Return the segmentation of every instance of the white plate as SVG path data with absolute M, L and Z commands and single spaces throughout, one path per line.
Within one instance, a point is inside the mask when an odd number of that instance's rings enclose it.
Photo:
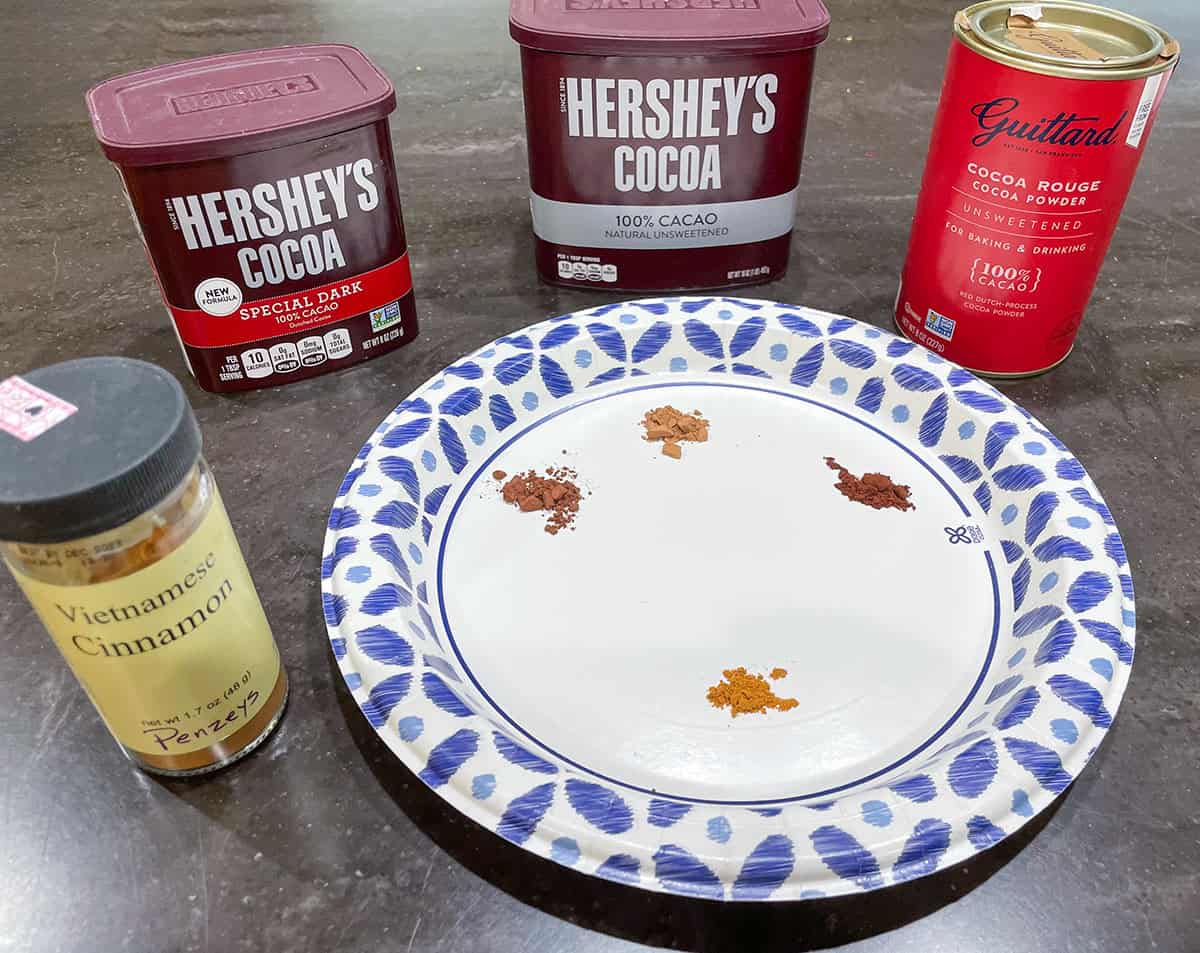
M 1061 793 L 1099 743 L 1123 692 L 1133 652 L 1133 586 L 1112 517 L 1080 465 L 1056 439 L 994 388 L 908 342 L 846 318 L 767 302 L 712 298 L 644 300 L 556 318 L 500 340 L 447 369 L 398 406 L 363 449 L 339 491 L 326 540 L 322 588 L 331 640 L 348 685 L 380 735 L 409 767 L 461 812 L 525 848 L 591 874 L 668 892 L 728 899 L 791 899 L 875 888 L 931 872 L 999 841 Z M 543 517 L 503 504 L 491 473 L 572 466 L 587 491 L 573 530 L 547 535 Z M 790 672 L 773 686 L 797 708 L 735 718 L 709 705 L 705 690 L 733 666 Z M 668 403 L 712 422 L 707 444 L 683 443 L 683 460 L 670 460 L 641 438 L 644 411 Z M 913 511 L 873 510 L 840 495 L 827 455 L 857 474 L 880 470 L 912 488 Z

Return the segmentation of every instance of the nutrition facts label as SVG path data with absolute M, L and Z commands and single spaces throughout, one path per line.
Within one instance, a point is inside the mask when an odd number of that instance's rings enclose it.
M 241 371 L 248 379 L 261 379 L 276 374 L 286 374 L 304 367 L 315 367 L 328 361 L 349 357 L 354 351 L 349 331 L 344 328 L 335 328 L 322 335 L 308 336 L 295 343 L 281 342 L 267 346 L 252 347 L 239 353 Z M 233 364 L 235 359 L 232 355 L 226 361 L 227 365 Z
M 615 264 L 603 262 L 599 257 L 559 253 L 557 257 L 557 271 L 560 278 L 601 283 L 615 283 L 618 279 L 618 269 Z

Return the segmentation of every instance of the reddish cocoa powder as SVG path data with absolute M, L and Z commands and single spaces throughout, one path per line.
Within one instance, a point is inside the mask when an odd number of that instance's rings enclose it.
M 895 483 L 889 476 L 881 473 L 865 473 L 861 478 L 857 477 L 831 457 L 826 457 L 825 462 L 828 467 L 838 472 L 839 478 L 835 486 L 847 499 L 876 509 L 895 508 L 903 511 L 916 509 L 910 498 L 910 486 Z
M 505 482 L 501 490 L 505 502 L 515 505 L 523 512 L 544 511 L 548 513 L 545 528 L 546 532 L 553 535 L 565 528 L 573 529 L 582 494 L 576 482 L 578 475 L 573 469 L 565 467 L 547 467 L 544 476 L 533 470 L 514 475 Z M 503 480 L 508 475 L 498 469 L 493 475 L 498 480 Z

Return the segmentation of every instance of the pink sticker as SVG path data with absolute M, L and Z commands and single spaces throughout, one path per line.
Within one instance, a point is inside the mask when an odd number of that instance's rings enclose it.
M 29 383 L 18 376 L 12 376 L 0 382 L 0 429 L 26 442 L 32 440 L 77 412 L 77 407 Z

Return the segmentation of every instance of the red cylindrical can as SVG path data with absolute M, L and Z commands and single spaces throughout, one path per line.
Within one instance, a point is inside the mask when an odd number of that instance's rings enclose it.
M 244 51 L 165 65 L 110 79 L 90 90 L 86 98 L 103 152 L 119 166 L 122 181 L 188 366 L 201 387 L 217 393 L 275 385 L 345 367 L 404 345 L 416 337 L 418 325 L 387 117 L 395 107 L 395 92 L 388 78 L 355 47 L 324 44 Z
M 1063 360 L 1071 349 L 1179 49 L 1166 33 L 1136 17 L 1078 1 L 1019 5 L 989 0 L 959 12 L 896 303 L 896 325 L 910 338 L 972 370 L 994 376 L 1021 376 L 1045 371 Z
M 511 0 L 510 33 L 521 43 L 530 175 L 530 199 L 538 272 L 544 281 L 567 286 L 630 290 L 685 290 L 743 285 L 780 278 L 787 267 L 816 47 L 827 35 L 829 16 L 820 0 Z

